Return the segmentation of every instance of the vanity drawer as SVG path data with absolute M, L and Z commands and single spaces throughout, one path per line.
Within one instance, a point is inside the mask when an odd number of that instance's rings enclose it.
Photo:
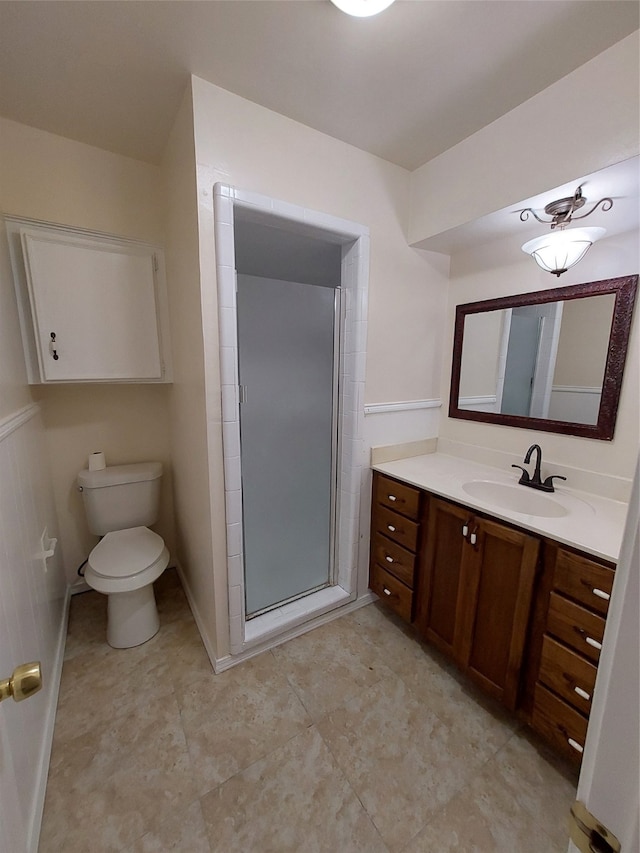
M 605 625 L 605 619 L 557 593 L 553 591 L 550 596 L 547 623 L 547 632 L 551 634 L 596 663 L 598 663 Z
M 554 590 L 561 592 L 601 614 L 606 615 L 608 608 L 610 595 L 615 574 L 613 570 L 580 556 L 559 548 L 556 562 L 554 576 Z
M 377 565 L 371 565 L 370 584 L 372 590 L 383 600 L 385 604 L 397 613 L 404 621 L 411 622 L 413 594 L 411 590 L 392 575 Z
M 394 480 L 378 473 L 374 481 L 374 492 L 373 497 L 374 503 L 389 508 L 414 520 L 418 519 L 419 511 L 420 493 L 419 489 Z
M 382 534 L 398 543 L 408 550 L 415 552 L 417 549 L 417 545 L 419 525 L 415 522 L 405 517 L 382 506 L 377 506 L 374 510 L 373 524 L 372 533 Z
M 585 742 L 587 730 L 587 720 L 584 716 L 547 690 L 542 685 L 538 684 L 535 691 L 534 705 L 531 725 L 537 731 L 562 754 L 574 762 L 580 762 Z
M 546 635 L 543 642 L 542 655 L 539 676 L 540 681 L 584 714 L 588 715 L 590 711 L 593 691 L 596 679 L 597 667 L 576 653 Z
M 413 588 L 416 556 L 404 548 L 379 534 L 375 534 L 372 544 L 372 552 L 374 559 L 382 568 L 396 577 L 409 587 Z

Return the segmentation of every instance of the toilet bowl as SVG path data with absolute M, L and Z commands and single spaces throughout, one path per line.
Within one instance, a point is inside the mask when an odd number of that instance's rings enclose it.
M 162 573 L 169 563 L 169 552 L 160 536 L 145 527 L 136 527 L 107 533 L 90 553 L 84 579 L 90 587 L 108 596 L 108 614 L 107 641 L 113 648 L 127 648 L 142 644 L 155 635 L 160 627 L 153 589 L 153 583 Z
M 127 648 L 145 643 L 159 630 L 159 621 L 152 584 L 169 564 L 169 553 L 162 538 L 146 526 L 154 524 L 158 516 L 162 465 L 158 461 L 106 467 L 96 470 L 84 470 L 78 473 L 78 485 L 82 494 L 90 531 L 102 538 L 90 553 L 84 577 L 87 584 L 95 590 L 108 596 L 107 642 L 114 648 Z

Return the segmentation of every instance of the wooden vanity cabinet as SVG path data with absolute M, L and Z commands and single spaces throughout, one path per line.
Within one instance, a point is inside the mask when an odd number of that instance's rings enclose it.
M 612 564 L 606 564 L 553 542 L 545 542 L 545 578 L 546 596 L 538 605 L 544 612 L 544 621 L 538 619 L 539 628 L 534 631 L 531 645 L 532 673 L 528 680 L 535 679 L 532 690 L 530 723 L 557 751 L 576 763 L 580 762 L 584 747 L 607 611 L 615 573 Z
M 422 523 L 422 512 L 426 497 L 420 490 L 374 471 L 373 482 L 371 532 L 370 587 L 387 606 L 408 622 L 413 621 L 414 603 L 414 591 L 418 548 Z
M 420 557 L 420 588 L 417 606 L 416 627 L 423 637 L 452 657 L 459 667 L 485 690 L 511 709 L 516 707 L 522 664 L 539 554 L 539 539 L 503 524 L 480 516 L 463 507 L 432 496 L 429 500 L 429 514 Z
M 615 566 L 544 537 L 533 535 L 374 471 L 371 540 L 370 586 L 390 608 L 408 622 L 413 622 L 420 635 L 452 659 L 462 671 L 536 730 L 557 752 L 577 763 L 581 761 L 615 570 Z

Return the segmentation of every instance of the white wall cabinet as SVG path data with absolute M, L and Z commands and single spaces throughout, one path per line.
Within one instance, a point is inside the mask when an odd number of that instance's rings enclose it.
M 167 303 L 162 249 L 157 246 L 66 228 L 7 219 L 7 225 L 28 375 L 30 384 L 84 382 L 171 382 Z

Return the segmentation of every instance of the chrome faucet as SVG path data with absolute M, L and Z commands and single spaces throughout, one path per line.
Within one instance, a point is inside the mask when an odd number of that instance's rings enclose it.
M 524 458 L 524 465 L 530 464 L 532 454 L 536 451 L 536 462 L 532 478 L 528 471 L 522 466 L 514 464 L 511 466 L 521 470 L 522 474 L 518 482 L 523 485 L 547 492 L 554 492 L 553 480 L 556 479 L 566 480 L 566 477 L 559 475 L 552 475 L 547 477 L 543 482 L 541 478 L 541 472 L 542 452 L 539 444 L 533 444 L 528 449 Z

